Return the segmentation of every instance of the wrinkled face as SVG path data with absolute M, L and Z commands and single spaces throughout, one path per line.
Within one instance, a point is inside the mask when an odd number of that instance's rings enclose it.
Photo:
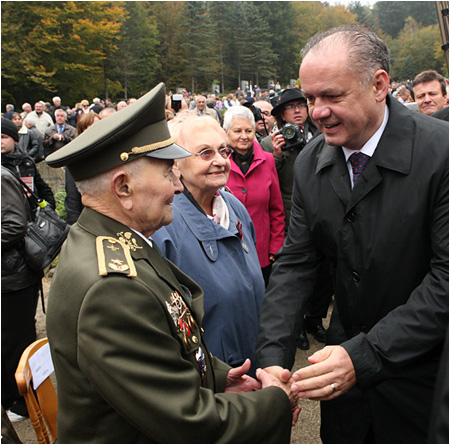
M 202 96 L 197 98 L 196 103 L 198 110 L 203 111 L 205 109 L 206 105 L 206 98 Z
M 377 91 L 372 80 L 367 86 L 362 87 L 359 78 L 350 70 L 345 47 L 331 48 L 327 47 L 324 51 L 316 53 L 312 51 L 306 55 L 300 68 L 300 78 L 304 95 L 307 99 L 310 116 L 324 135 L 327 144 L 335 146 L 344 146 L 350 149 L 361 149 L 380 126 L 380 109 Z M 381 113 L 381 120 L 384 113 L 384 109 Z
M 132 228 L 140 232 L 148 237 L 157 230 L 163 226 L 168 224 L 173 220 L 172 207 L 173 197 L 175 193 L 181 193 L 183 189 L 181 182 L 175 174 L 173 170 L 173 160 L 163 160 L 152 158 L 146 160 L 148 161 L 139 173 L 132 177 L 133 197 L 133 223 Z
M 1 153 L 7 154 L 11 154 L 14 153 L 16 143 L 14 139 L 10 136 L 6 134 L 2 133 L 1 134 Z
M 418 104 L 420 112 L 427 115 L 430 115 L 444 108 L 446 99 L 447 96 L 442 94 L 441 86 L 439 80 L 433 80 L 433 81 L 421 83 L 413 87 L 415 98 Z
M 21 128 L 23 121 L 21 116 L 17 114 L 12 117 L 11 120 L 18 128 Z
M 55 113 L 55 120 L 58 125 L 62 125 L 66 122 L 67 118 L 65 114 L 66 113 L 56 112 Z
M 205 193 L 212 194 L 222 187 L 226 185 L 228 179 L 230 168 L 230 160 L 221 156 L 218 151 L 227 147 L 227 139 L 224 131 L 220 132 L 213 128 L 206 127 L 198 131 L 186 131 L 182 143 L 185 148 L 192 153 L 199 153 L 207 149 L 212 149 L 216 151 L 215 156 L 210 160 L 205 160 L 200 156 L 195 155 L 177 161 L 177 165 L 181 173 L 183 182 L 191 193 L 195 196 Z
M 42 113 L 44 109 L 43 105 L 39 102 L 35 104 L 35 110 L 37 114 L 42 114 Z
M 287 103 L 281 113 L 282 118 L 285 122 L 297 125 L 304 125 L 308 117 L 308 110 L 307 105 L 305 101 L 298 100 L 294 101 Z
M 61 100 L 59 99 L 54 99 L 53 102 L 56 107 L 59 107 L 61 104 Z
M 230 146 L 235 150 L 244 155 L 252 146 L 255 135 L 251 122 L 248 119 L 244 118 L 235 117 L 232 122 L 232 126 L 228 132 Z

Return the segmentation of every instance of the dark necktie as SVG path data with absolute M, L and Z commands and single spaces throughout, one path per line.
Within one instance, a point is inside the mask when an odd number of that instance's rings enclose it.
M 370 157 L 360 152 L 354 152 L 349 158 L 349 160 L 351 164 L 353 172 L 353 185 L 355 185 L 360 175 L 364 169 Z

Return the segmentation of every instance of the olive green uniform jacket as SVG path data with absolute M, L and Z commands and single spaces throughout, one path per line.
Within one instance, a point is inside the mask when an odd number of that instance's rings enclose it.
M 260 391 L 242 394 L 223 393 L 229 367 L 209 354 L 202 338 L 200 325 L 203 312 L 203 293 L 200 287 L 129 228 L 86 207 L 76 224 L 72 227 L 62 251 L 50 292 L 47 319 L 47 331 L 56 372 L 58 392 L 58 443 L 289 443 L 292 417 L 289 400 L 280 388 L 268 388 Z

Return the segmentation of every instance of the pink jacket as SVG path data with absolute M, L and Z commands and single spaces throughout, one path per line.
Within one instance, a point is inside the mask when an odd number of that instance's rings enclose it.
M 256 139 L 253 143 L 254 159 L 245 177 L 231 156 L 231 168 L 227 186 L 244 205 L 249 213 L 255 227 L 256 235 L 256 247 L 261 267 L 270 265 L 269 254 L 276 254 L 284 242 L 285 216 L 277 172 L 273 155 L 262 150 Z

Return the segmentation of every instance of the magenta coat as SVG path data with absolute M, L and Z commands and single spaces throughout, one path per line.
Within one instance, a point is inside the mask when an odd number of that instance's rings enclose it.
M 254 159 L 245 177 L 231 156 L 231 168 L 227 186 L 244 205 L 249 213 L 255 227 L 256 235 L 256 248 L 260 264 L 262 268 L 270 265 L 269 254 L 276 254 L 281 247 L 284 241 L 285 216 L 277 172 L 273 155 L 263 151 L 256 139 L 253 143 Z

